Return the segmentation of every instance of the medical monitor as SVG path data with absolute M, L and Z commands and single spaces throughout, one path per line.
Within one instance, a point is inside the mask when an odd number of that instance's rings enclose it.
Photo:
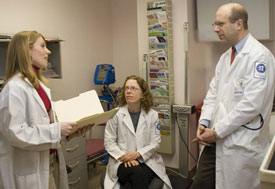
M 96 68 L 94 78 L 94 83 L 97 85 L 107 85 L 115 83 L 115 71 L 114 67 L 110 64 L 98 64 Z

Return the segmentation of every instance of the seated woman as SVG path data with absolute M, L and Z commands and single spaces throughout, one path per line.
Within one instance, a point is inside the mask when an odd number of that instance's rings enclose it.
M 120 108 L 116 115 L 112 119 L 108 121 L 105 130 L 105 137 L 104 142 L 105 148 L 110 155 L 109 162 L 107 166 L 106 174 L 104 184 L 104 189 L 124 187 L 125 188 L 140 188 L 144 189 L 148 188 L 153 178 L 158 176 L 163 182 L 163 188 L 172 188 L 168 177 L 165 170 L 165 166 L 161 156 L 157 152 L 161 141 L 160 134 L 160 128 L 158 116 L 158 113 L 151 108 L 153 104 L 152 95 L 146 82 L 140 77 L 132 75 L 127 77 L 125 81 L 119 97 L 119 104 Z

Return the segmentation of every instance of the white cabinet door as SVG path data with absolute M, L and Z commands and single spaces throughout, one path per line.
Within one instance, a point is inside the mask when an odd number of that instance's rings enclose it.
M 213 24 L 215 19 L 215 15 L 217 8 L 223 4 L 233 2 L 237 2 L 243 5 L 246 9 L 248 13 L 248 26 L 249 30 L 254 37 L 259 40 L 272 40 L 273 38 L 274 7 L 273 0 L 197 0 L 197 11 L 198 33 L 198 37 L 199 41 L 219 41 L 219 40 L 214 30 Z
M 273 38 L 273 22 L 274 18 L 273 14 L 274 11 L 273 0 L 235 0 L 232 2 L 236 2 L 242 4 L 246 9 L 248 13 L 248 27 L 250 32 L 256 39 L 261 40 L 272 40 Z
M 218 8 L 219 7 L 224 4 L 229 2 L 229 0 L 197 0 L 197 13 L 198 33 L 198 37 L 199 41 L 219 41 L 219 40 L 215 32 L 214 33 L 214 28 L 213 24 L 215 21 L 215 15 Z

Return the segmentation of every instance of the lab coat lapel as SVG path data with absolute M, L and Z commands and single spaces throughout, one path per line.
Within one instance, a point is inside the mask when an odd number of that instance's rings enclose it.
M 47 95 L 51 103 L 51 96 L 50 89 L 47 87 L 41 82 L 40 83 L 40 84 L 43 89 Z
M 239 62 L 245 54 L 248 54 L 251 50 L 252 46 L 253 48 L 252 42 L 251 38 L 252 40 L 252 38 L 250 34 L 249 35 L 249 36 L 244 46 L 241 51 L 241 52 L 238 53 L 235 58 L 231 66 L 231 71 L 235 69 L 234 68 L 239 64 Z M 231 51 L 230 52 L 231 54 Z
M 240 60 L 243 55 L 243 54 L 244 53 L 240 52 L 235 56 L 234 60 L 230 66 L 231 52 L 232 52 L 230 49 L 227 55 L 227 57 L 228 63 L 226 67 L 227 69 L 227 74 L 228 74 L 225 78 L 231 77 L 229 76 L 234 73 L 235 73 L 235 71 L 237 68 Z
M 46 110 L 45 106 L 42 100 L 34 87 L 26 77 L 24 79 L 30 86 L 31 84 L 32 89 L 33 87 L 32 93 L 34 94 L 32 94 L 34 98 L 38 103 L 43 110 L 44 112 L 48 114 Z
M 140 116 L 139 119 L 136 133 L 138 134 L 138 133 L 142 132 L 143 134 L 144 128 L 144 126 L 145 128 L 147 124 L 144 122 L 146 122 L 146 118 L 145 115 L 146 117 L 145 113 L 146 114 L 144 110 L 141 110 Z
M 53 112 L 54 108 L 54 104 L 52 103 L 51 94 L 51 90 L 41 82 L 39 81 L 41 86 L 47 95 L 51 104 L 51 109 L 49 114 L 50 118 L 51 121 L 54 122 L 56 121 L 54 114 L 54 110 Z M 45 110 L 46 112 L 46 109 Z
M 122 109 L 122 111 L 124 114 L 125 115 L 123 119 L 123 124 L 131 131 L 134 136 L 136 135 L 132 121 L 130 114 L 129 114 L 127 106 L 124 106 Z

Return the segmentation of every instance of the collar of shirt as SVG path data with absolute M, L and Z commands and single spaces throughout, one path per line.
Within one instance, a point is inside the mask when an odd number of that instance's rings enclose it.
M 245 37 L 236 44 L 235 43 L 236 52 L 236 56 L 240 51 L 241 53 L 242 48 L 244 47 L 245 43 L 247 40 L 249 36 L 249 32 Z

